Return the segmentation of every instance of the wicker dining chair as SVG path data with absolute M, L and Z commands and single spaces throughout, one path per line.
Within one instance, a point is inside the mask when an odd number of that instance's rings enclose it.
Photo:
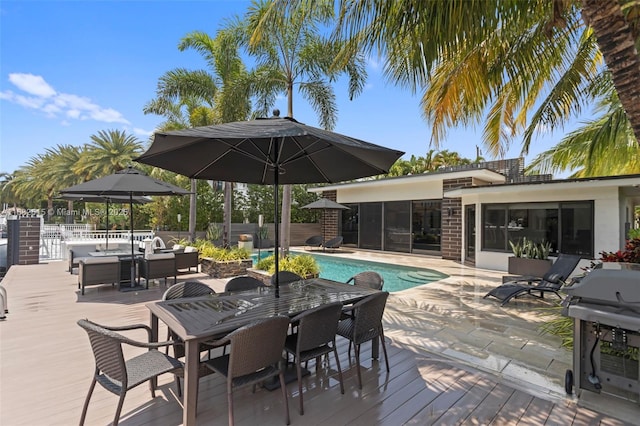
M 286 425 L 290 424 L 287 394 L 284 376 L 282 354 L 289 324 L 289 317 L 277 316 L 260 320 L 239 328 L 222 339 L 215 344 L 230 344 L 230 353 L 210 360 L 206 362 L 207 366 L 227 378 L 227 390 L 229 425 L 233 426 L 234 422 L 233 395 L 233 388 L 261 383 L 268 378 L 279 376 L 286 417 Z
M 163 295 L 162 300 L 170 300 L 194 297 L 207 296 L 215 293 L 215 291 L 207 285 L 197 280 L 176 283 L 168 288 Z M 185 350 L 184 345 L 177 336 L 169 328 L 167 339 L 177 342 L 173 347 L 174 357 L 181 358 L 185 356 Z M 184 378 L 184 372 L 180 371 L 176 373 L 176 383 L 178 396 L 182 396 L 182 389 L 180 380 Z M 206 367 L 203 363 L 200 363 L 199 372 L 199 378 L 212 374 L 212 371 Z M 200 345 L 200 352 L 208 352 L 216 347 L 204 343 Z
M 377 290 L 382 290 L 384 284 L 384 280 L 382 276 L 378 273 L 373 271 L 365 271 L 355 275 L 347 280 L 347 284 L 353 282 L 354 286 L 368 287 Z
M 230 279 L 226 284 L 224 290 L 226 292 L 235 291 L 239 291 L 252 290 L 261 287 L 265 286 L 261 281 L 256 278 L 249 276 L 239 276 Z
M 379 337 L 382 344 L 385 360 L 387 372 L 390 371 L 383 331 L 382 322 L 382 318 L 389 292 L 380 292 L 368 296 L 350 307 L 351 315 L 339 322 L 338 327 L 337 334 L 350 340 L 349 349 L 349 356 L 352 342 L 355 347 L 355 351 L 359 388 L 362 389 L 362 382 L 360 366 L 360 346 L 361 344 Z
M 97 324 L 83 318 L 76 323 L 87 332 L 96 362 L 94 375 L 81 414 L 80 425 L 84 424 L 89 403 L 96 383 L 100 383 L 105 389 L 119 396 L 119 400 L 114 419 L 113 424 L 118 424 L 123 404 L 127 391 L 147 381 L 151 381 L 151 395 L 155 399 L 155 388 L 153 379 L 164 373 L 175 373 L 183 368 L 183 363 L 178 360 L 159 351 L 158 348 L 173 345 L 175 342 L 139 342 L 126 337 L 116 332 L 138 329 L 145 329 L 151 341 L 151 329 L 145 325 L 136 325 L 116 327 L 110 327 Z M 125 361 L 123 353 L 123 344 L 149 349 L 148 351 Z
M 285 351 L 295 356 L 300 402 L 299 413 L 304 415 L 302 381 L 302 363 L 315 358 L 316 362 L 316 372 L 319 370 L 320 356 L 333 352 L 335 357 L 339 377 L 341 394 L 344 394 L 343 378 L 336 346 L 336 334 L 339 320 L 342 310 L 342 305 L 339 301 L 308 310 L 291 319 L 292 324 L 297 323 L 297 331 L 287 337 L 285 344 Z
M 303 278 L 297 274 L 293 272 L 287 271 L 279 271 L 277 274 L 278 279 L 280 284 L 287 284 L 293 282 L 302 280 Z M 271 275 L 271 284 L 275 286 L 276 274 Z

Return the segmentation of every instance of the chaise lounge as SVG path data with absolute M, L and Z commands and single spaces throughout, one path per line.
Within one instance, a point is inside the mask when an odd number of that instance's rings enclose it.
M 543 299 L 546 292 L 553 293 L 560 298 L 562 298 L 558 293 L 579 262 L 581 257 L 577 255 L 572 255 L 560 254 L 547 273 L 541 278 L 529 276 L 516 277 L 515 279 L 495 288 L 485 295 L 484 298 L 491 296 L 501 301 L 502 307 L 512 299 L 524 295 L 529 295 Z
M 342 236 L 338 236 L 325 242 L 322 244 L 323 250 L 335 251 L 335 250 L 339 249 L 343 241 L 343 237 Z

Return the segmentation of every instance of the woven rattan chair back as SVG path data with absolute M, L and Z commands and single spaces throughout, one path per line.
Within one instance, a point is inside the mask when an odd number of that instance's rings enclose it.
M 299 281 L 303 279 L 302 277 L 292 272 L 288 271 L 279 271 L 277 274 L 279 280 L 279 284 L 288 284 L 292 282 Z M 275 283 L 276 278 L 276 274 L 274 274 L 271 278 L 271 284 L 274 285 Z
M 347 283 L 353 282 L 355 286 L 366 287 L 378 290 L 382 290 L 384 284 L 384 280 L 382 276 L 376 272 L 372 271 L 364 271 L 350 278 Z
M 229 335 L 230 345 L 229 377 L 234 378 L 253 373 L 267 366 L 277 364 L 282 358 L 282 353 L 289 324 L 289 319 L 285 317 L 274 317 L 261 320 L 239 329 Z
M 353 336 L 352 340 L 354 344 L 360 344 L 368 341 L 375 337 L 378 337 L 382 328 L 382 319 L 388 296 L 388 292 L 381 292 L 369 296 L 354 305 L 354 321 Z
M 304 416 L 302 372 L 301 364 L 315 358 L 317 372 L 321 356 L 333 352 L 339 376 L 341 394 L 344 394 L 343 378 L 335 342 L 339 319 L 341 315 L 343 306 L 339 301 L 306 311 L 292 319 L 292 324 L 297 324 L 296 333 L 288 337 L 285 346 L 286 351 L 295 356 L 299 393 L 299 413 Z
M 227 377 L 227 391 L 229 423 L 230 426 L 234 425 L 233 389 L 240 386 L 251 385 L 262 383 L 269 378 L 278 376 L 280 383 L 284 405 L 286 424 L 290 423 L 287 394 L 282 362 L 282 356 L 289 323 L 289 317 L 277 316 L 256 321 L 233 332 L 224 338 L 223 342 L 230 342 L 230 353 L 213 359 L 206 362 L 207 367 Z
M 253 277 L 247 276 L 239 276 L 231 279 L 226 283 L 224 291 L 226 292 L 233 291 L 241 291 L 252 290 L 260 287 L 264 287 L 264 284 L 259 280 Z
M 156 350 L 161 347 L 170 345 L 174 342 L 150 343 L 152 330 L 147 326 L 139 324 L 135 325 L 115 327 L 102 326 L 87 320 L 79 320 L 77 324 L 87 332 L 96 363 L 95 370 L 89 390 L 84 403 L 80 421 L 80 425 L 84 424 L 90 400 L 97 382 L 107 390 L 119 396 L 119 399 L 114 418 L 113 425 L 118 424 L 125 397 L 128 390 L 145 382 L 151 381 L 151 395 L 155 399 L 155 386 L 152 379 L 164 373 L 176 373 L 183 370 L 183 365 L 180 361 Z M 123 330 L 134 330 L 137 329 L 146 329 L 149 342 L 134 341 L 116 332 Z M 148 348 L 149 350 L 135 357 L 129 363 L 124 359 L 122 345 L 125 344 L 141 348 Z
M 359 388 L 362 389 L 362 380 L 360 368 L 360 344 L 379 337 L 384 353 L 387 372 L 390 371 L 382 324 L 382 318 L 388 296 L 388 292 L 380 292 L 367 297 L 353 305 L 352 316 L 346 318 L 340 321 L 338 325 L 338 334 L 350 340 L 349 349 L 349 354 L 352 342 L 355 346 L 355 350 L 357 369 L 357 373 Z
M 125 337 L 117 333 L 103 328 L 99 325 L 87 320 L 81 320 L 77 322 L 88 334 L 96 365 L 96 369 L 102 372 L 111 378 L 122 383 L 122 387 L 126 389 L 128 381 L 127 372 L 122 347 L 122 341 L 126 340 Z
M 183 298 L 204 296 L 216 293 L 215 291 L 205 284 L 199 281 L 188 281 L 184 282 L 178 283 L 168 288 L 162 296 L 162 300 L 170 300 Z
M 338 322 L 343 306 L 339 301 L 309 310 L 296 317 L 299 321 L 297 328 L 297 352 L 300 353 L 313 349 L 334 341 L 336 336 Z

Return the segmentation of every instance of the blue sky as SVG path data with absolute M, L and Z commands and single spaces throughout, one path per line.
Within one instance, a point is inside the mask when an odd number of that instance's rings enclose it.
M 61 144 L 82 145 L 100 130 L 123 129 L 146 143 L 154 128 L 163 121 L 161 117 L 143 114 L 142 107 L 154 97 L 158 78 L 173 68 L 206 69 L 206 63 L 196 51 L 179 52 L 177 48 L 178 41 L 189 32 L 198 30 L 214 35 L 226 18 L 243 13 L 250 2 L 237 0 L 189 1 L 39 1 L 3 0 L 0 4 L 0 172 L 12 172 L 46 149 Z M 429 149 L 430 129 L 420 114 L 419 98 L 384 81 L 381 68 L 371 59 L 367 69 L 369 76 L 367 87 L 359 97 L 350 102 L 344 84 L 336 86 L 339 114 L 335 131 L 377 144 L 405 151 L 407 160 L 412 154 L 423 157 Z M 438 148 L 459 152 L 464 157 L 475 158 L 477 145 L 482 149 L 481 132 L 479 128 L 450 130 L 446 142 Z M 297 120 L 318 127 L 316 115 L 302 98 L 296 97 L 294 101 L 294 115 Z M 553 145 L 562 135 L 556 134 L 537 138 L 527 160 Z M 515 143 L 506 157 L 518 157 L 520 147 Z M 286 112 L 284 97 L 275 106 Z

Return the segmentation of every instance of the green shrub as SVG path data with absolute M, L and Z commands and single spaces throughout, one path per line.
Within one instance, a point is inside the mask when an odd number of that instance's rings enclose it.
M 200 242 L 196 246 L 198 249 L 200 258 L 211 258 L 217 261 L 237 261 L 250 259 L 250 251 L 245 248 L 240 248 L 236 247 L 228 248 L 217 247 L 208 241 Z
M 279 271 L 289 271 L 295 273 L 300 276 L 305 277 L 319 274 L 320 270 L 316 260 L 311 255 L 290 255 L 280 259 L 279 264 Z M 267 271 L 272 274 L 275 273 L 275 257 L 272 255 L 259 261 L 256 265 L 256 269 Z

